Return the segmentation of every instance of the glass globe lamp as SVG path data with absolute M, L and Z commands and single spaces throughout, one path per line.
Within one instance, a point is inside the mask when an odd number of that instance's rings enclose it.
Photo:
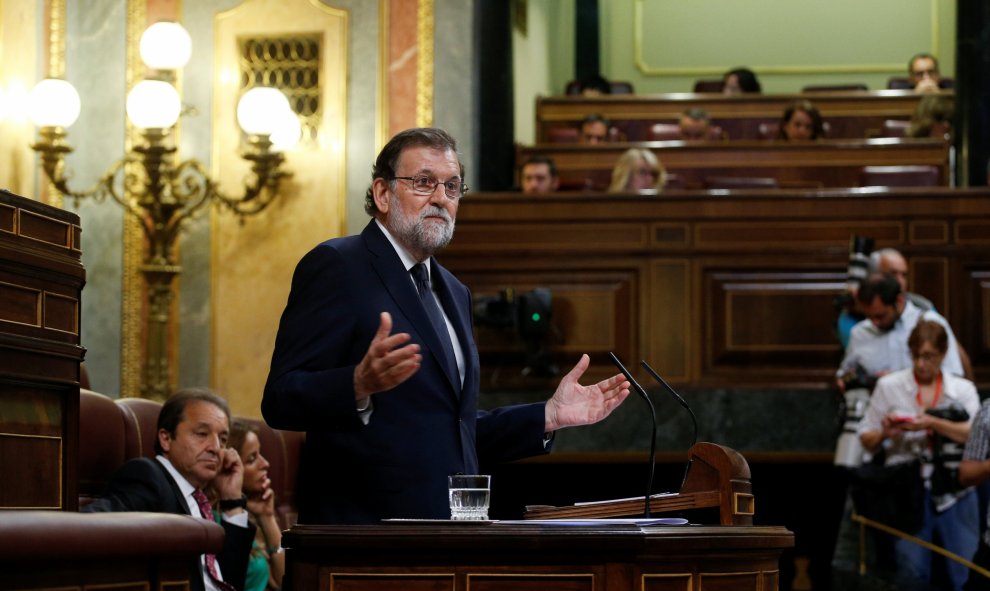
M 80 114 L 81 104 L 79 95 L 75 88 L 67 81 L 59 79 L 43 79 L 30 91 L 28 100 L 29 116 L 38 127 L 67 127 L 73 124 Z

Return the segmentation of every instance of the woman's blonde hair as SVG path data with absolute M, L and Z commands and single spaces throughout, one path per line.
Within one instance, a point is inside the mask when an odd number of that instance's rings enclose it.
M 607 190 L 611 193 L 627 191 L 630 178 L 641 160 L 646 162 L 653 170 L 657 171 L 656 183 L 654 187 L 657 193 L 661 192 L 667 181 L 667 173 L 662 164 L 651 150 L 638 148 L 631 148 L 619 157 L 613 169 L 611 182 Z

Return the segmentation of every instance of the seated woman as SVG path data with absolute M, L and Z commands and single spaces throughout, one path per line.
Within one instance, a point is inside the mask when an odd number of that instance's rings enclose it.
M 276 520 L 274 507 L 275 501 L 268 474 L 269 462 L 261 455 L 260 442 L 255 427 L 249 423 L 234 419 L 226 446 L 238 450 L 244 469 L 242 489 L 247 498 L 247 508 L 251 520 L 257 527 L 257 534 L 249 561 L 244 591 L 264 591 L 268 589 L 280 589 L 285 568 L 285 555 L 281 547 L 281 529 Z
M 981 405 L 974 383 L 942 371 L 941 363 L 948 349 L 948 334 L 939 322 L 921 319 L 907 339 L 913 366 L 885 375 L 878 380 L 858 429 L 860 440 L 868 452 L 886 451 L 885 466 L 891 466 L 921 460 L 920 475 L 925 480 L 919 529 L 907 533 L 930 543 L 938 536 L 944 548 L 967 559 L 975 553 L 979 540 L 979 511 L 977 497 L 973 489 L 960 487 L 957 475 L 950 467 L 968 437 L 972 420 Z M 897 538 L 894 544 L 898 574 L 910 580 L 929 582 L 931 575 L 931 551 L 911 540 Z M 955 590 L 961 589 L 969 573 L 966 567 L 953 561 L 946 561 L 945 569 Z
M 779 123 L 777 139 L 792 141 L 821 139 L 824 135 L 823 120 L 817 108 L 808 100 L 798 100 L 788 106 L 785 110 Z
M 761 93 L 761 86 L 754 72 L 747 68 L 736 68 L 726 72 L 723 76 L 723 86 L 722 93 L 728 95 L 735 95 L 745 93 Z
M 649 149 L 631 148 L 621 155 L 614 166 L 611 183 L 607 190 L 610 193 L 633 191 L 660 193 L 666 183 L 666 172 L 659 160 Z
M 946 96 L 927 95 L 920 100 L 912 116 L 911 123 L 905 135 L 909 137 L 922 138 L 927 137 L 951 140 L 951 128 L 955 105 L 954 97 Z

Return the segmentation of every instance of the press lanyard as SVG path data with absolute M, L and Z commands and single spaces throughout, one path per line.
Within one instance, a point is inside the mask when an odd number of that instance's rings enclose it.
M 935 394 L 931 406 L 927 408 L 936 408 L 939 402 L 942 392 L 942 374 L 940 372 L 936 379 Z M 921 411 L 924 411 L 926 407 L 924 405 L 922 399 L 921 385 L 917 383 L 917 378 L 915 375 L 915 380 L 918 387 L 916 395 L 916 400 L 918 407 Z

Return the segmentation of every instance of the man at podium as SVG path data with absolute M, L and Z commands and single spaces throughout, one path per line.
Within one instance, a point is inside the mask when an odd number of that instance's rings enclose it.
M 547 452 L 556 429 L 602 421 L 629 395 L 629 385 L 620 374 L 586 387 L 577 382 L 591 361 L 584 354 L 548 401 L 479 412 L 479 357 L 473 337 L 471 293 L 433 257 L 451 240 L 459 203 L 466 189 L 454 139 L 440 129 L 409 129 L 392 138 L 377 157 L 364 208 L 373 218 L 360 235 L 328 240 L 305 255 L 295 269 L 289 299 L 282 315 L 262 404 L 263 416 L 272 427 L 308 432 L 300 466 L 299 523 L 373 523 L 385 518 L 448 519 L 447 475 L 478 472 L 479 461 L 507 461 Z

